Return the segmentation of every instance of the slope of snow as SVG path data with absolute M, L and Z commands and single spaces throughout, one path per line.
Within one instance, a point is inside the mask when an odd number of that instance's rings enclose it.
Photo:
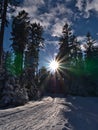
M 55 97 L 53 98 L 48 96 L 48 97 L 43 98 L 41 101 L 31 102 L 27 103 L 26 105 L 14 108 L 4 109 L 6 110 L 0 110 L 0 130 L 97 130 L 98 128 L 98 98 L 94 98 L 88 97 L 90 98 L 84 97 L 86 98 L 80 97 L 75 97 L 69 96 L 65 98 L 62 96 Z
M 66 108 L 63 112 L 63 116 L 64 115 L 67 120 L 68 118 L 68 123 L 66 124 L 65 122 L 65 128 L 67 128 L 63 130 L 97 130 L 98 128 L 98 98 L 90 97 L 69 97 L 65 99 L 67 100 L 66 101 L 64 105 L 65 107 L 66 105 L 68 107 L 66 112 Z

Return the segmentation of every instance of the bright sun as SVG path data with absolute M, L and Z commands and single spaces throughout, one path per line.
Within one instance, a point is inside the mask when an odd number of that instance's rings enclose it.
M 55 60 L 51 60 L 53 61 L 50 61 L 49 66 L 49 70 L 54 73 L 55 72 L 56 72 L 59 67 L 59 63 Z

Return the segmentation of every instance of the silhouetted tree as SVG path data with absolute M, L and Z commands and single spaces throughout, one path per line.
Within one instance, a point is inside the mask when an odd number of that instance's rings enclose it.
M 42 36 L 43 32 L 43 28 L 40 24 L 34 23 L 32 25 L 31 23 L 29 38 L 29 42 L 27 48 L 26 56 L 26 60 L 27 64 L 26 62 L 27 65 L 26 66 L 32 67 L 33 71 L 34 71 L 34 74 L 38 72 L 38 68 L 39 54 L 40 48 L 44 47 L 43 46 L 43 40 L 44 40 Z
M 3 51 L 3 45 L 4 33 L 4 29 L 7 22 L 6 15 L 7 17 L 7 10 L 9 3 L 11 6 L 15 5 L 15 6 L 19 4 L 19 0 L 1 0 L 0 3 L 0 12 L 1 10 L 0 15 L 1 24 L 0 27 L 0 65 L 2 65 L 2 61 Z
M 60 45 L 59 51 L 58 55 L 60 55 L 57 57 L 61 57 L 59 58 L 64 57 L 66 56 L 66 58 L 69 54 L 69 41 L 71 33 L 71 31 L 68 24 L 66 23 L 63 27 L 62 33 L 63 35 L 60 39 L 59 45 Z
M 57 59 L 61 61 L 62 61 L 62 65 L 65 66 L 65 63 L 66 65 L 68 61 L 68 64 L 73 65 L 75 65 L 79 55 L 80 49 L 79 42 L 77 40 L 76 36 L 73 35 L 71 30 L 68 24 L 67 23 L 63 26 L 63 30 L 62 33 L 63 35 L 60 39 L 59 46 L 60 46 L 59 48 L 59 52 L 57 56 Z
M 85 64 L 85 68 L 86 74 L 91 76 L 96 77 L 98 72 L 97 69 L 98 71 L 98 66 L 97 68 L 98 64 L 98 49 L 95 45 L 95 40 L 93 40 L 91 35 L 88 31 L 86 38 L 87 36 L 87 40 L 86 45 L 87 43 L 86 50 Z M 96 72 L 95 70 L 96 68 Z
M 23 10 L 24 11 L 19 12 L 18 16 L 17 16 L 13 19 L 12 28 L 12 34 L 11 32 L 12 37 L 11 40 L 13 41 L 12 46 L 13 49 L 15 53 L 15 67 L 17 71 L 16 71 L 17 73 L 19 68 L 19 73 L 22 72 L 23 66 L 23 58 L 24 52 L 26 45 L 28 42 L 29 28 L 28 30 L 29 26 L 29 20 L 28 13 Z
M 87 51 L 86 51 L 88 59 L 90 56 L 91 58 L 91 56 L 94 51 L 94 46 L 95 42 L 92 38 L 90 33 L 88 31 L 86 38 L 87 36 Z

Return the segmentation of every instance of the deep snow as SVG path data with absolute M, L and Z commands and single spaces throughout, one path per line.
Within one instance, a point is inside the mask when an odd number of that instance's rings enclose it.
M 98 128 L 98 98 L 90 97 L 78 97 L 69 96 L 65 97 L 61 96 L 55 97 L 51 97 L 47 96 L 40 101 L 32 102 L 27 103 L 26 105 L 14 108 L 4 109 L 6 110 L 0 110 L 0 130 L 97 130 Z

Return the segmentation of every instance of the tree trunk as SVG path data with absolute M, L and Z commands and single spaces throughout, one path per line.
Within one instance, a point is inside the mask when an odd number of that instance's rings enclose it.
M 1 24 L 0 37 L 0 65 L 2 68 L 2 63 L 3 49 L 3 45 L 4 33 L 4 29 L 6 21 L 6 16 L 8 3 L 8 0 L 4 0 L 4 4 L 3 7 L 4 5 L 2 17 Z

